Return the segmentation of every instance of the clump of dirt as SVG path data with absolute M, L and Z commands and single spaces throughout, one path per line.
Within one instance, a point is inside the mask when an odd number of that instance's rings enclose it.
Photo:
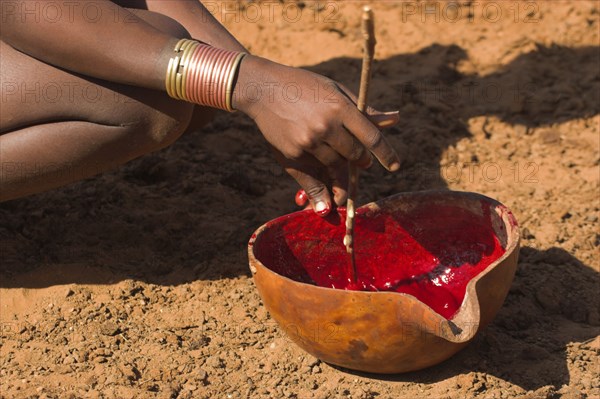
M 290 343 L 262 306 L 249 274 L 245 246 L 252 231 L 263 222 L 294 210 L 295 184 L 272 159 L 256 127 L 243 115 L 219 115 L 207 129 L 184 137 L 168 149 L 133 162 L 116 171 L 51 192 L 0 205 L 1 266 L 0 311 L 1 330 L 0 396 L 7 398 L 232 398 L 259 397 L 318 398 L 591 398 L 600 396 L 598 365 L 600 319 L 598 246 L 599 132 L 600 118 L 599 17 L 598 2 L 480 2 L 385 2 L 372 4 L 376 18 L 378 43 L 370 103 L 381 109 L 400 109 L 402 122 L 385 133 L 405 161 L 400 172 L 390 175 L 377 166 L 362 174 L 361 203 L 372 201 L 397 192 L 433 188 L 475 191 L 500 200 L 513 210 L 522 227 L 523 239 L 517 275 L 505 304 L 494 322 L 466 349 L 440 365 L 417 372 L 395 376 L 366 375 L 326 365 Z M 357 90 L 361 52 L 359 2 L 289 3 L 256 2 L 212 3 L 212 11 L 256 54 L 323 73 Z

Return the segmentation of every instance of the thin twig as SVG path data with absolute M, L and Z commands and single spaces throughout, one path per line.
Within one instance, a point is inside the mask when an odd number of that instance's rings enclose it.
M 358 101 L 357 106 L 359 111 L 366 114 L 367 102 L 367 97 L 371 75 L 371 67 L 374 56 L 374 51 L 376 42 L 374 31 L 374 23 L 372 10 L 367 6 L 363 7 L 362 24 L 362 30 L 364 41 L 364 46 L 362 66 Z M 346 234 L 344 238 L 344 244 L 350 259 L 353 275 L 353 281 L 356 282 L 357 278 L 357 272 L 354 254 L 354 231 L 355 199 L 358 188 L 358 167 L 353 163 L 349 163 L 349 183 L 347 204 L 346 229 Z

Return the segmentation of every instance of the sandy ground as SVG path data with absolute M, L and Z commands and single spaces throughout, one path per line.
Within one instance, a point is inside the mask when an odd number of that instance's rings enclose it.
M 489 2 L 413 3 L 383 2 L 375 4 L 378 43 L 371 103 L 382 109 L 401 109 L 402 123 L 386 133 L 405 161 L 401 172 L 391 175 L 378 166 L 363 175 L 360 201 L 364 203 L 398 192 L 434 188 L 475 191 L 495 198 L 512 208 L 522 227 L 523 239 L 517 275 L 505 303 L 494 322 L 463 351 L 446 362 L 426 370 L 395 376 L 364 375 L 333 367 L 310 356 L 289 341 L 267 313 L 249 276 L 245 246 L 253 230 L 266 221 L 296 209 L 292 199 L 297 187 L 274 162 L 252 121 L 241 115 L 221 115 L 203 131 L 187 135 L 166 150 L 139 159 L 114 172 L 51 192 L 0 205 L 1 270 L 0 291 L 1 351 L 0 366 L 1 398 L 486 398 L 600 398 L 599 357 L 599 132 L 600 112 L 599 3 L 594 1 L 560 2 Z M 356 90 L 361 57 L 358 2 L 288 3 L 207 3 L 213 11 L 254 53 L 323 73 Z

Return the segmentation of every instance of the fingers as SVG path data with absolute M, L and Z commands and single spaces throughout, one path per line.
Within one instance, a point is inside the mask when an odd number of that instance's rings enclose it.
M 399 111 L 386 112 L 382 112 L 377 110 L 371 106 L 367 105 L 366 113 L 373 123 L 378 124 L 370 116 L 376 116 L 385 119 L 391 118 L 391 120 L 395 119 L 395 122 L 388 125 L 382 126 L 377 125 L 381 128 L 391 126 L 395 124 L 399 121 Z M 339 83 L 335 83 L 343 95 L 344 95 L 355 105 L 357 105 L 358 99 L 354 93 L 345 86 Z
M 368 168 L 372 165 L 373 161 L 371 154 L 365 148 L 355 137 L 344 129 L 339 134 L 331 135 L 327 138 L 327 143 L 341 155 L 341 163 L 333 164 L 325 164 L 330 167 L 339 167 L 347 161 L 355 162 L 360 168 Z M 322 160 L 318 157 L 319 160 Z
M 338 168 L 347 161 L 336 151 L 326 144 L 322 144 L 311 151 L 311 155 L 319 161 L 323 165 L 328 168 L 332 168 L 334 169 Z
M 346 160 L 356 163 L 361 168 L 367 169 L 372 165 L 373 159 L 370 152 L 366 150 L 365 146 L 355 138 L 352 134 L 343 132 L 331 136 L 327 138 L 327 142 L 331 147 L 336 149 L 339 154 Z M 373 114 L 368 115 L 368 119 L 379 128 L 384 128 L 392 126 L 399 122 L 399 111 L 385 112 L 374 111 Z M 317 154 L 313 154 L 327 166 L 336 166 L 336 164 L 323 162 L 323 157 Z
M 399 122 L 399 111 L 383 112 L 379 111 L 372 107 L 367 105 L 367 115 L 371 122 L 378 126 L 379 128 L 383 128 L 393 126 Z M 358 100 L 355 94 L 346 87 L 340 83 L 336 83 L 337 87 L 340 89 L 341 93 L 345 95 L 353 104 L 357 104 Z
M 399 112 L 393 112 L 383 113 L 378 111 L 371 107 L 367 107 L 367 118 L 359 112 L 348 112 L 345 116 L 344 121 L 344 125 L 379 161 L 384 167 L 390 171 L 397 171 L 400 167 L 400 159 L 389 143 L 378 129 L 374 125 L 374 124 L 381 128 L 388 127 L 398 123 L 399 119 Z M 344 86 L 338 83 L 338 87 L 342 93 L 355 105 L 357 101 L 356 96 Z
M 329 173 L 331 184 L 331 189 L 334 196 L 334 201 L 336 205 L 340 206 L 344 206 L 346 202 L 347 198 L 348 180 L 349 177 L 348 172 L 348 163 L 345 163 L 342 167 L 336 170 L 330 170 Z
M 400 167 L 400 160 L 398 155 L 380 131 L 369 120 L 369 119 L 357 111 L 347 114 L 344 120 L 344 125 L 378 160 L 384 167 L 390 171 L 397 171 Z

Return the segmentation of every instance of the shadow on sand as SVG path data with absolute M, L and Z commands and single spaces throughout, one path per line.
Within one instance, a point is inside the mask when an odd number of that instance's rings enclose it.
M 138 177 L 157 165 L 151 157 L 127 164 L 117 176 L 125 181 L 91 179 L 73 186 L 0 205 L 0 233 L 2 256 L 0 287 L 36 288 L 59 284 L 79 283 L 108 284 L 130 278 L 158 284 L 181 284 L 199 279 L 217 279 L 249 274 L 245 249 L 247 238 L 258 225 L 281 214 L 281 209 L 261 207 L 262 195 L 236 192 L 249 207 L 241 213 L 225 204 L 223 221 L 204 222 L 211 211 L 197 205 L 212 195 L 216 204 L 232 191 L 205 191 L 170 181 L 174 174 L 153 172 L 152 179 L 139 183 Z M 573 48 L 537 46 L 537 50 L 518 57 L 505 67 L 486 75 L 460 73 L 456 66 L 468 57 L 466 51 L 456 46 L 443 47 L 435 45 L 413 54 L 398 55 L 375 64 L 371 103 L 380 109 L 400 108 L 402 123 L 387 133 L 398 137 L 404 147 L 404 174 L 389 188 L 390 193 L 409 190 L 447 188 L 439 173 L 424 175 L 418 170 L 439 170 L 440 157 L 445 148 L 470 135 L 465 121 L 474 116 L 495 116 L 506 123 L 523 126 L 522 130 L 595 115 L 600 112 L 599 48 L 595 47 Z M 433 382 L 471 371 L 483 371 L 530 390 L 550 384 L 559 387 L 570 382 L 566 362 L 566 346 L 571 342 L 583 342 L 598 335 L 597 320 L 592 320 L 596 305 L 585 297 L 597 298 L 596 288 L 600 285 L 598 273 L 558 247 L 543 252 L 526 246 L 521 253 L 516 279 L 504 306 L 491 326 L 466 349 L 446 362 L 424 371 L 394 376 L 367 376 L 394 381 Z M 308 68 L 333 77 L 354 89 L 353 78 L 359 74 L 360 60 L 340 58 Z M 178 145 L 193 147 L 198 139 L 187 136 Z M 219 131 L 225 124 L 221 115 L 211 128 Z M 202 176 L 224 174 L 217 165 Z M 285 197 L 291 192 L 293 183 L 289 178 L 284 184 Z M 140 191 L 125 191 L 128 184 L 143 187 Z M 250 145 L 250 151 L 261 153 L 262 145 Z M 531 328 L 545 332 L 541 335 L 527 333 Z M 153 209 L 150 220 L 148 214 L 139 209 Z M 280 193 L 278 201 L 288 200 Z M 207 177 L 199 183 L 211 183 Z M 239 123 L 244 117 L 234 116 Z

